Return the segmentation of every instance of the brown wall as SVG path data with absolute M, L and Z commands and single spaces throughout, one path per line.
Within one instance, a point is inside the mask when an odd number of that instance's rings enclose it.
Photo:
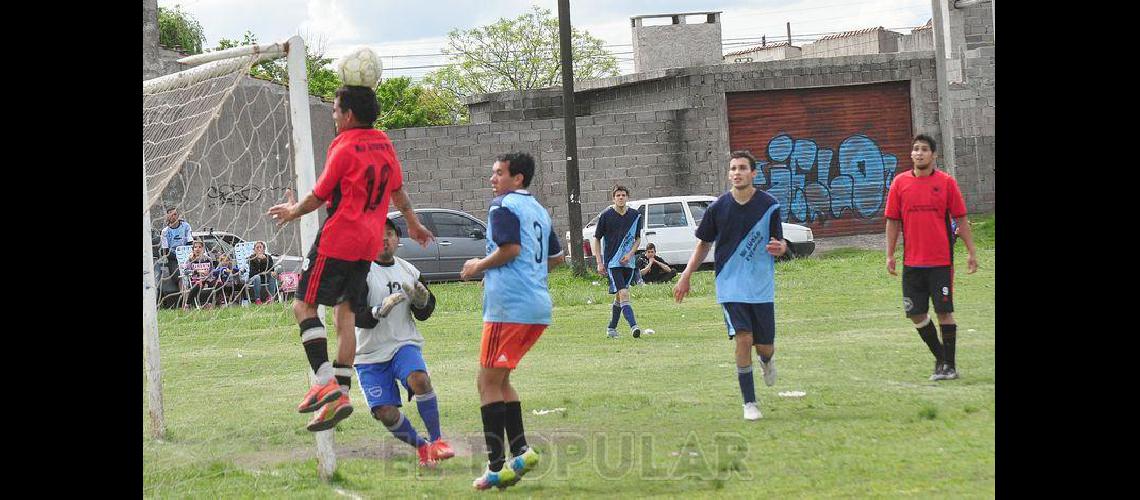
M 910 82 L 900 81 L 863 85 L 757 92 L 730 93 L 727 97 L 730 143 L 732 150 L 747 149 L 759 160 L 756 184 L 780 200 L 782 220 L 809 226 L 817 236 L 848 235 L 882 230 L 887 189 L 894 175 L 911 167 L 909 156 L 912 135 Z

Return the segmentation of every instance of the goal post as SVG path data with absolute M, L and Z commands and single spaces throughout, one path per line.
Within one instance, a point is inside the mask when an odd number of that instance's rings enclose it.
M 317 211 L 305 215 L 298 223 L 278 229 L 264 214 L 267 207 L 283 200 L 283 188 L 295 189 L 299 199 L 312 190 L 316 177 L 307 76 L 305 42 L 299 35 L 284 42 L 240 47 L 183 58 L 179 62 L 197 66 L 143 82 L 143 288 L 144 362 L 150 436 L 165 439 L 169 413 L 165 407 L 160 342 L 159 305 L 163 303 L 163 279 L 179 281 L 177 297 L 183 308 L 189 305 L 186 276 L 161 272 L 164 258 L 154 254 L 154 236 L 162 225 L 165 205 L 180 206 L 180 214 L 188 214 L 195 232 L 206 229 L 233 232 L 248 241 L 265 241 L 283 254 L 284 247 L 304 256 L 320 230 Z M 264 88 L 273 86 L 249 77 L 252 65 L 284 57 L 289 80 L 287 92 Z M 334 429 L 316 433 L 319 477 L 328 481 L 337 467 L 333 446 Z M 188 324 L 201 318 L 216 319 L 219 313 L 197 312 L 163 317 Z M 238 293 L 249 294 L 247 285 Z

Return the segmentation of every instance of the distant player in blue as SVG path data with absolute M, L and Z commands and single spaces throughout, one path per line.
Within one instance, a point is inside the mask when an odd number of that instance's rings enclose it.
M 510 381 L 511 373 L 551 322 L 552 306 L 547 280 L 549 268 L 562 262 L 564 255 L 547 210 L 526 189 L 535 175 L 534 159 L 527 153 L 510 153 L 499 157 L 493 165 L 490 181 L 495 196 L 488 212 L 487 257 L 470 259 L 464 265 L 460 276 L 465 280 L 484 272 L 483 327 L 480 354 L 480 367 L 477 378 L 484 435 L 488 453 L 488 468 L 472 484 L 478 490 L 511 487 L 538 464 L 539 456 L 527 443 L 524 433 L 520 398 Z M 504 431 L 512 459 L 506 460 L 504 446 Z
M 776 372 L 773 360 L 775 332 L 774 303 L 774 258 L 783 255 L 787 250 L 783 237 L 778 202 L 769 194 L 754 187 L 756 159 L 747 151 L 733 151 L 731 156 L 728 174 L 733 188 L 709 206 L 696 232 L 699 241 L 692 256 L 674 289 L 675 300 L 680 303 L 690 290 L 690 275 L 700 266 L 715 241 L 715 280 L 717 301 L 722 307 L 730 339 L 736 340 L 735 356 L 739 383 L 744 402 L 744 419 L 755 420 L 762 418 L 756 400 L 750 349 L 753 344 L 760 360 L 766 386 L 775 385 Z
M 645 224 L 640 212 L 628 208 L 629 190 L 625 187 L 617 184 L 611 192 L 614 205 L 604 210 L 600 215 L 592 242 L 593 253 L 597 256 L 597 270 L 599 274 L 607 275 L 609 280 L 609 294 L 615 294 L 610 322 L 607 327 L 607 337 L 618 338 L 617 326 L 620 316 L 624 316 L 630 326 L 633 338 L 639 338 L 642 331 L 638 325 L 630 302 L 629 289 L 637 272 L 636 261 L 636 254 L 640 241 L 640 234 Z

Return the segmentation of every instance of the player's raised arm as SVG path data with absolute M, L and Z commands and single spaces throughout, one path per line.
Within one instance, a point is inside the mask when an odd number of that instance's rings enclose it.
M 413 315 L 417 321 L 424 321 L 429 318 L 434 311 L 436 304 L 436 299 L 433 293 L 429 290 L 421 275 L 421 278 L 413 284 L 405 284 L 403 288 L 409 292 L 412 301 L 411 308 Z

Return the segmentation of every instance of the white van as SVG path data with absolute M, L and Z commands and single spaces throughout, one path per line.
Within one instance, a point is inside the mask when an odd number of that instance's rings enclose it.
M 708 206 L 716 200 L 715 196 L 699 195 L 661 197 L 628 201 L 627 206 L 640 212 L 643 217 L 647 217 L 645 228 L 641 235 L 639 251 L 643 251 L 648 243 L 654 243 L 658 256 L 673 266 L 683 268 L 687 263 L 698 241 L 695 232 Z M 814 252 L 815 244 L 811 229 L 802 225 L 782 223 L 783 235 L 788 245 L 788 251 L 784 258 L 805 257 Z M 592 218 L 583 229 L 584 254 L 592 263 L 592 250 L 589 243 L 593 236 L 600 213 Z M 703 263 L 713 263 L 715 253 L 710 251 Z

